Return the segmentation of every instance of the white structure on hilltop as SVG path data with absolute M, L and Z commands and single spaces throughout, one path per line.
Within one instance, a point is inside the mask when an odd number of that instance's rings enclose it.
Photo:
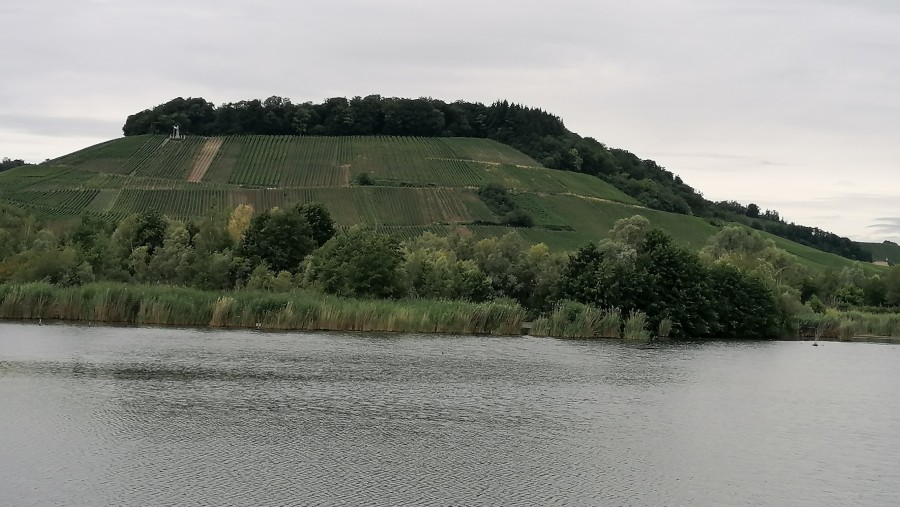
M 183 137 L 180 132 L 180 126 L 176 124 L 173 128 L 173 132 L 171 136 L 170 135 L 170 139 L 175 140 L 179 140 L 183 139 Z

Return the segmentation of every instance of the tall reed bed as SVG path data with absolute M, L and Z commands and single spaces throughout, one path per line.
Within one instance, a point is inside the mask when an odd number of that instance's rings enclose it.
M 23 319 L 55 319 L 77 321 L 166 325 L 206 325 L 210 320 L 214 294 L 187 288 L 100 283 L 74 287 L 59 287 L 42 283 L 31 283 L 20 285 L 0 285 L 0 318 Z
M 561 301 L 555 305 L 553 310 L 549 315 L 537 319 L 532 323 L 531 334 L 538 336 L 546 336 L 566 338 L 621 338 L 622 319 L 619 309 L 603 310 L 572 301 Z
M 229 296 L 233 301 L 218 303 L 229 308 L 218 311 L 217 322 L 211 323 L 233 327 L 249 327 L 257 325 L 269 329 L 288 329 L 378 331 L 436 333 L 513 335 L 521 332 L 524 311 L 519 305 L 507 302 L 490 302 L 478 304 L 459 301 L 413 300 L 354 300 L 301 292 L 282 294 L 236 292 Z
M 524 311 L 517 303 L 498 301 L 477 304 L 460 301 L 410 300 L 359 300 L 339 298 L 300 291 L 282 294 L 248 291 L 224 292 L 210 292 L 184 288 L 101 283 L 66 288 L 40 283 L 19 285 L 0 285 L 0 318 L 17 319 L 52 319 L 133 324 L 259 328 L 285 330 L 337 330 L 511 335 L 521 333 Z
M 640 311 L 633 310 L 627 318 L 625 322 L 623 335 L 625 339 L 646 340 L 650 338 L 650 334 L 647 330 L 647 326 L 648 320 L 646 314 Z
M 884 337 L 900 337 L 900 314 L 878 314 L 855 311 L 840 312 L 833 310 L 829 310 L 824 313 L 811 313 L 797 316 L 795 327 L 800 337 L 836 340 L 846 340 L 860 335 Z

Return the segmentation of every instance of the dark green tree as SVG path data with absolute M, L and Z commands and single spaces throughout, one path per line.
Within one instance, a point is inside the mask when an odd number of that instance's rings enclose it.
M 648 314 L 650 328 L 654 329 L 663 318 L 669 318 L 672 322 L 671 337 L 698 337 L 709 336 L 716 318 L 709 300 L 708 281 L 708 273 L 697 255 L 675 244 L 670 236 L 657 229 L 648 232 L 638 251 L 637 264 L 646 271 L 648 290 L 638 308 Z
M 347 232 L 335 236 L 309 258 L 306 274 L 306 283 L 319 288 L 326 293 L 349 297 L 370 297 L 383 298 L 400 297 L 405 295 L 404 274 L 402 270 L 403 256 L 397 241 L 392 237 L 369 230 L 356 227 Z
M 24 160 L 20 159 L 11 159 L 5 156 L 0 163 L 0 172 L 8 170 L 17 167 L 25 165 Z
M 709 333 L 712 337 L 735 339 L 777 337 L 780 326 L 778 308 L 771 292 L 761 280 L 727 264 L 718 264 L 709 267 L 710 304 L 717 314 Z
M 618 308 L 625 314 L 638 309 L 647 315 L 650 329 L 655 329 L 664 318 L 672 322 L 671 336 L 677 338 L 730 337 L 769 337 L 778 323 L 778 310 L 771 294 L 761 281 L 730 267 L 707 268 L 697 255 L 675 244 L 671 238 L 658 230 L 649 230 L 635 248 L 622 243 L 606 241 L 599 245 L 589 244 L 572 255 L 560 278 L 557 291 L 557 299 L 567 299 L 601 308 Z
M 319 203 L 308 203 L 296 206 L 295 211 L 305 218 L 310 227 L 311 235 L 317 247 L 320 247 L 335 235 L 336 231 L 334 221 L 326 207 Z
M 519 207 L 506 188 L 496 183 L 490 183 L 479 188 L 477 192 L 478 196 L 488 207 L 493 212 L 501 217 L 500 223 L 504 225 L 509 225 L 515 227 L 532 227 L 534 224 L 534 220 L 529 214 Z
M 890 305 L 900 307 L 900 265 L 894 266 L 885 278 L 885 300 Z
M 274 272 L 285 271 L 296 273 L 305 257 L 314 250 L 316 245 L 311 228 L 305 217 L 295 209 L 287 212 L 275 209 L 263 212 L 255 216 L 251 221 L 238 250 L 239 255 L 246 258 L 254 266 L 263 263 L 267 264 Z
M 760 217 L 760 210 L 759 206 L 754 203 L 752 203 L 747 206 L 745 213 L 747 217 L 756 219 Z
M 561 275 L 557 291 L 557 299 L 564 300 L 568 299 L 601 308 L 618 308 L 627 313 L 633 310 L 641 309 L 648 296 L 649 282 L 647 270 L 636 263 L 636 251 L 616 243 L 606 242 L 599 246 L 591 242 L 573 254 Z
M 18 208 L 0 202 L 0 260 L 21 252 L 27 249 L 36 233 L 45 225 L 34 216 Z
M 863 283 L 864 301 L 867 306 L 883 306 L 886 302 L 886 294 L 887 286 L 883 277 L 876 275 L 871 277 L 870 277 Z
M 152 255 L 156 249 L 162 246 L 165 238 L 167 227 L 167 222 L 165 217 L 157 211 L 147 211 L 139 214 L 136 221 L 132 243 L 132 249 L 138 248 L 142 246 L 147 246 L 149 255 Z

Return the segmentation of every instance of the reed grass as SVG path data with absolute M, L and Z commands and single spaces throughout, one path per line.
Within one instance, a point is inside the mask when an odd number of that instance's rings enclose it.
M 536 319 L 532 325 L 531 334 L 538 336 L 546 336 L 566 338 L 619 338 L 621 334 L 621 312 L 617 309 L 599 309 L 572 301 L 561 301 L 555 305 L 554 309 L 549 315 Z
M 795 317 L 796 322 L 793 327 L 798 330 L 799 337 L 834 340 L 846 340 L 862 335 L 881 337 L 900 337 L 900 314 L 878 313 L 871 313 L 856 311 L 849 311 L 841 312 L 834 310 L 830 310 L 824 313 L 809 313 Z
M 663 318 L 659 323 L 656 336 L 659 338 L 664 339 L 668 338 L 673 326 L 672 320 L 668 318 Z
M 633 310 L 625 320 L 624 331 L 623 335 L 625 339 L 634 340 L 647 340 L 650 338 L 650 334 L 647 329 L 647 315 L 641 311 Z
M 277 294 L 251 291 L 209 292 L 190 288 L 99 283 L 75 287 L 59 287 L 42 283 L 18 285 L 0 285 L 0 319 L 39 319 L 157 325 L 198 326 L 284 330 L 334 330 L 433 333 L 515 335 L 521 332 L 524 310 L 517 304 L 507 301 L 495 301 L 479 304 L 460 301 L 428 300 L 365 300 L 347 299 L 301 291 Z

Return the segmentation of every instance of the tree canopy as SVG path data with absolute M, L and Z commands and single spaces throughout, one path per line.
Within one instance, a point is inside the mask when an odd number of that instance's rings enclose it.
M 17 167 L 22 166 L 26 164 L 24 160 L 20 159 L 11 159 L 7 157 L 5 157 L 0 160 L 0 172 L 8 170 Z
M 602 308 L 616 308 L 626 313 L 638 311 L 647 315 L 651 330 L 661 328 L 665 320 L 673 337 L 722 337 L 726 338 L 773 337 L 779 333 L 779 311 L 774 292 L 753 274 L 726 264 L 707 264 L 697 255 L 675 244 L 671 238 L 658 229 L 644 230 L 642 216 L 618 221 L 610 235 L 617 239 L 587 245 L 572 255 L 560 278 L 558 297 Z

